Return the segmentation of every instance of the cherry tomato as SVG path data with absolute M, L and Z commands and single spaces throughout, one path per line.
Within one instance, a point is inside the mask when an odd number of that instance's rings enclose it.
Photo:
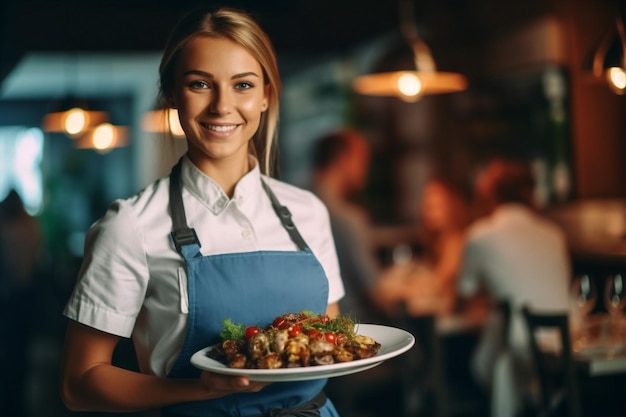
M 260 330 L 258 327 L 254 326 L 248 326 L 245 330 L 244 335 L 246 339 L 249 339 L 256 334 L 257 334 L 261 331 Z
M 331 343 L 336 344 L 337 340 L 337 337 L 335 333 L 331 332 L 326 332 L 328 333 L 324 333 L 324 338 L 327 342 Z
M 279 329 L 283 329 L 289 327 L 289 323 L 284 317 L 280 316 L 278 317 L 276 317 L 273 321 L 272 326 Z
M 296 324 L 289 327 L 288 332 L 289 337 L 293 337 L 292 338 L 303 332 L 302 331 L 301 326 L 297 324 Z
M 328 324 L 328 323 L 330 320 L 329 316 L 325 314 L 324 314 L 320 316 L 320 321 L 321 319 L 322 324 Z
M 322 339 L 323 337 L 323 335 L 321 331 L 316 329 L 309 329 L 311 330 L 307 330 L 305 333 L 309 338 L 310 339 Z

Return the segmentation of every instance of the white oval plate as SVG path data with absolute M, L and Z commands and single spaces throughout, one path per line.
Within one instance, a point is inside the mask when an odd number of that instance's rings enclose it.
M 214 345 L 203 349 L 195 353 L 190 360 L 191 364 L 200 369 L 225 375 L 248 376 L 250 380 L 257 381 L 287 382 L 336 377 L 364 371 L 374 367 L 386 360 L 398 356 L 411 348 L 415 342 L 415 338 L 407 331 L 393 327 L 370 324 L 357 324 L 355 330 L 357 334 L 368 336 L 380 343 L 381 347 L 377 355 L 370 358 L 328 365 L 293 368 L 267 369 L 238 369 L 230 368 L 224 364 L 207 356 L 208 352 L 216 347 Z

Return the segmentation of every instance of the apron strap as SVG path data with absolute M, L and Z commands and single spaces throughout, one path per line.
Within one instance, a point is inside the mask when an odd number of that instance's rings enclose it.
M 289 210 L 286 206 L 282 206 L 273 192 L 266 182 L 261 179 L 262 185 L 270 199 L 274 210 L 293 242 L 298 246 L 300 250 L 306 250 L 308 246 L 300 234 L 294 223 L 293 224 L 292 216 Z
M 181 247 L 185 245 L 196 244 L 200 247 L 201 245 L 194 229 L 188 227 L 182 198 L 181 185 L 181 174 L 182 158 L 173 168 L 170 175 L 169 202 L 171 214 L 173 222 L 173 228 L 171 235 L 178 253 L 181 252 Z

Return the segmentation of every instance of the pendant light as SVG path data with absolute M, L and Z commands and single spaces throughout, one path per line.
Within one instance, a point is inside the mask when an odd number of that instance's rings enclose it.
M 106 112 L 87 111 L 85 106 L 74 104 L 69 106 L 65 106 L 66 110 L 48 113 L 44 118 L 42 125 L 42 129 L 47 132 L 53 132 L 64 133 L 70 137 L 75 138 L 81 135 L 91 126 L 106 122 L 108 119 Z
M 623 0 L 619 3 L 617 16 L 615 22 L 615 26 L 610 28 L 607 34 L 600 43 L 593 56 L 592 63 L 592 71 L 594 75 L 599 78 L 604 78 L 612 91 L 618 95 L 622 95 L 626 93 L 626 33 L 624 21 L 624 16 L 626 13 L 626 1 Z
M 145 113 L 142 118 L 142 129 L 147 132 L 164 133 L 168 132 L 173 136 L 179 138 L 185 137 L 180 123 L 177 110 L 173 108 L 165 108 L 163 109 L 158 109 Z
M 459 73 L 437 71 L 436 66 L 429 47 L 419 36 L 414 18 L 414 13 L 412 0 L 400 0 L 399 7 L 400 26 L 402 34 L 412 51 L 415 70 L 385 72 L 361 76 L 356 78 L 353 83 L 354 90 L 359 94 L 378 96 L 396 96 L 407 102 L 414 102 L 418 100 L 424 95 L 449 93 L 461 91 L 467 89 L 467 79 Z
M 114 148 L 126 146 L 128 143 L 128 129 L 125 127 L 113 125 L 109 123 L 103 123 L 90 128 L 83 134 L 79 137 L 75 139 L 75 147 L 81 149 L 91 149 L 103 154 L 108 152 Z

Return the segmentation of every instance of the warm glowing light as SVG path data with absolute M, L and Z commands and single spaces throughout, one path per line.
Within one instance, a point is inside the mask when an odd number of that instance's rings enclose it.
M 76 135 L 82 132 L 87 127 L 88 123 L 88 115 L 83 109 L 79 108 L 73 108 L 66 112 L 65 116 L 64 127 L 65 132 L 70 135 Z
M 406 73 L 401 75 L 398 79 L 397 84 L 398 89 L 401 94 L 407 98 L 416 99 L 422 90 L 422 83 L 419 77 L 413 73 Z
M 175 109 L 168 109 L 169 126 L 171 133 L 175 136 L 184 136 L 184 132 L 180 123 L 177 110 Z
M 142 128 L 144 131 L 160 133 L 169 131 L 174 137 L 184 137 L 184 132 L 180 123 L 177 110 L 172 108 L 164 109 L 147 112 L 142 119 Z
M 620 94 L 624 94 L 626 91 L 626 73 L 623 68 L 617 67 L 613 67 L 608 69 L 606 74 L 609 85 L 616 93 Z
M 82 149 L 92 149 L 103 154 L 110 151 L 115 148 L 126 146 L 128 142 L 128 128 L 121 126 L 116 126 L 109 123 L 103 123 L 93 128 L 89 128 L 84 134 L 77 138 L 74 142 L 75 147 Z
M 353 81 L 353 87 L 358 94 L 378 96 L 398 96 L 405 100 L 411 97 L 415 100 L 423 95 L 451 93 L 465 90 L 467 87 L 467 80 L 463 75 L 455 73 L 445 72 L 409 71 L 403 71 L 401 72 L 390 72 L 371 74 L 358 77 Z M 406 88 L 415 90 L 419 81 L 419 92 L 413 96 L 404 94 L 401 94 L 399 83 L 402 78 L 402 84 L 406 83 Z
M 108 149 L 114 146 L 116 137 L 115 129 L 112 125 L 108 123 L 104 123 L 96 127 L 93 134 L 93 148 L 100 150 Z
M 78 108 L 74 108 L 63 112 L 55 112 L 47 114 L 44 118 L 42 125 L 43 130 L 47 132 L 58 132 L 67 134 L 74 137 L 79 136 L 91 127 L 107 121 L 108 118 L 105 112 L 88 111 Z

